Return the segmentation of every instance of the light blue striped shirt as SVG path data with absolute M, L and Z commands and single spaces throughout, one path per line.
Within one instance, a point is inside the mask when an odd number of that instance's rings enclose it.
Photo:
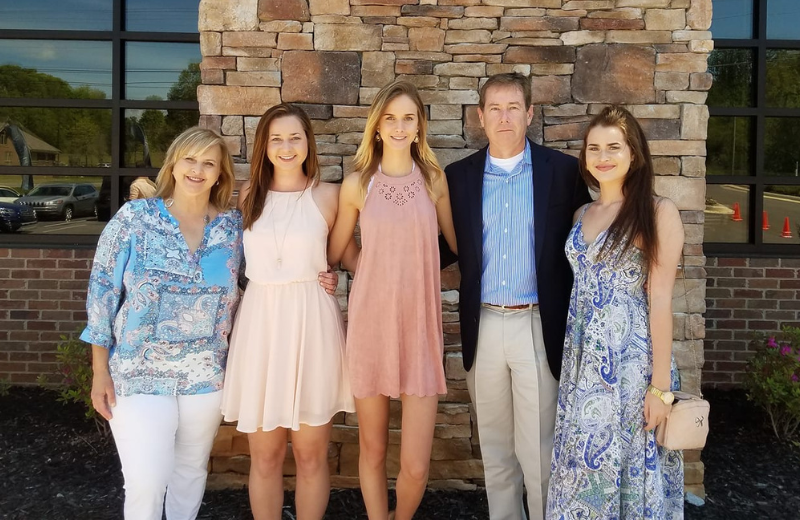
M 538 303 L 537 285 L 535 268 L 533 174 L 530 144 L 526 142 L 523 158 L 511 172 L 491 164 L 488 152 L 484 169 L 482 214 L 483 226 L 483 256 L 481 302 L 502 305 L 515 305 Z

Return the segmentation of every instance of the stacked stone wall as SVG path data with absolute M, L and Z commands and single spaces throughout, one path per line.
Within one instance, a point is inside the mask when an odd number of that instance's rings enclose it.
M 706 63 L 711 48 L 711 0 L 239 0 L 201 0 L 200 13 L 202 86 L 198 88 L 202 124 L 223 134 L 231 152 L 240 159 L 236 178 L 246 179 L 259 115 L 280 101 L 302 104 L 313 120 L 324 180 L 336 182 L 352 171 L 352 157 L 363 135 L 368 107 L 380 87 L 396 79 L 408 80 L 418 86 L 430 118 L 429 141 L 443 166 L 469 154 L 487 143 L 477 116 L 478 88 L 489 75 L 516 70 L 530 77 L 535 108 L 528 135 L 537 142 L 576 156 L 588 121 L 608 103 L 623 103 L 639 118 L 647 134 L 656 167 L 656 191 L 674 200 L 680 209 L 686 232 L 685 259 L 675 290 L 673 345 L 685 390 L 699 390 L 705 331 L 705 258 L 702 250 L 707 113 L 705 103 L 711 80 Z M 482 482 L 480 454 L 461 363 L 457 303 L 458 272 L 451 268 L 443 273 L 444 309 L 448 395 L 441 400 L 431 470 L 433 486 L 471 487 Z M 211 486 L 245 483 L 248 464 L 246 438 L 225 424 L 213 452 Z M 329 456 L 334 486 L 357 486 L 357 416 L 349 414 L 337 417 Z M 393 402 L 390 434 L 389 469 L 392 478 L 397 472 L 399 432 L 398 404 Z M 687 453 L 687 485 L 702 493 L 702 464 L 697 453 Z M 291 486 L 294 468 L 289 456 L 285 470 Z M 343 280 L 339 298 L 346 310 L 346 284 Z

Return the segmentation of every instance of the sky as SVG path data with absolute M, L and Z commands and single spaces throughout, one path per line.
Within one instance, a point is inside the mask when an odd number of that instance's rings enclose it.
M 715 39 L 748 39 L 753 37 L 753 0 L 713 0 L 712 34 Z M 767 38 L 772 39 L 800 39 L 800 33 L 797 29 L 797 21 L 800 17 L 800 0 L 768 0 L 767 27 Z

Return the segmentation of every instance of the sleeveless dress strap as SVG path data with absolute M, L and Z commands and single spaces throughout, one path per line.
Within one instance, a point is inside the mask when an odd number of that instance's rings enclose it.
M 590 206 L 594 203 L 592 202 L 588 203 L 582 209 L 577 222 L 582 224 L 582 220 L 585 213 L 589 207 Z

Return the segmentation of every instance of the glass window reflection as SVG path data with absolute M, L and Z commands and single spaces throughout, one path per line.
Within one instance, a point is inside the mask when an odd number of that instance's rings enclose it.
M 800 186 L 791 186 L 769 185 L 765 187 L 763 198 L 763 210 L 761 224 L 763 242 L 767 243 L 788 244 L 800 244 Z
M 753 160 L 751 152 L 751 146 L 753 142 L 753 121 L 746 117 L 723 117 L 715 116 L 709 118 L 707 140 L 707 175 L 754 175 Z
M 131 31 L 198 33 L 198 8 L 199 2 L 195 0 L 126 0 L 125 4 L 126 24 L 126 30 Z
M 709 184 L 706 191 L 704 235 L 705 242 L 747 243 L 749 239 L 748 223 L 750 217 L 749 196 L 750 188 L 746 186 L 729 184 L 721 184 L 715 185 Z
M 187 100 L 196 101 L 196 88 L 200 81 L 200 72 L 199 65 L 201 58 L 199 44 L 137 42 L 128 42 L 125 47 L 126 56 L 125 79 L 125 98 L 139 100 Z
M 10 160 L 9 165 L 95 167 L 109 165 L 111 160 L 111 111 L 102 109 L 38 108 L 18 107 L 0 107 L 0 133 L 6 136 L 1 140 L 6 144 L 0 145 L 0 159 L 4 164 Z
M 125 110 L 125 139 L 123 149 L 125 167 L 150 167 L 159 168 L 163 165 L 163 161 L 170 143 L 184 130 L 198 124 L 199 118 L 199 111 L 193 110 Z
M 714 0 L 713 5 L 713 12 L 711 30 L 714 39 L 748 39 L 753 38 L 753 0 Z
M 710 55 L 708 61 L 708 71 L 713 75 L 713 82 L 707 102 L 708 106 L 731 107 L 744 107 L 753 105 L 754 93 L 754 52 L 749 49 L 716 49 Z
M 774 49 L 768 49 L 766 55 L 767 61 L 766 98 L 767 106 L 785 108 L 800 108 L 800 50 Z
M 105 99 L 111 97 L 112 69 L 112 51 L 111 42 L 39 40 L 0 40 L 0 97 L 12 97 L 70 99 Z
M 800 173 L 800 146 L 798 146 L 798 136 L 800 136 L 800 118 L 766 118 L 765 125 L 764 149 L 765 153 L 764 164 L 764 171 L 766 175 L 775 176 L 787 176 L 798 177 Z
M 769 0 L 767 4 L 767 39 L 786 39 L 793 40 L 800 39 L 800 31 L 798 28 L 797 21 L 800 17 L 800 3 L 796 0 Z M 718 0 L 714 3 L 714 8 L 717 9 Z
M 113 2 L 109 0 L 36 0 L 34 1 L 6 1 L 0 2 L 0 29 L 60 30 L 81 30 L 110 31 L 112 27 L 112 12 Z

